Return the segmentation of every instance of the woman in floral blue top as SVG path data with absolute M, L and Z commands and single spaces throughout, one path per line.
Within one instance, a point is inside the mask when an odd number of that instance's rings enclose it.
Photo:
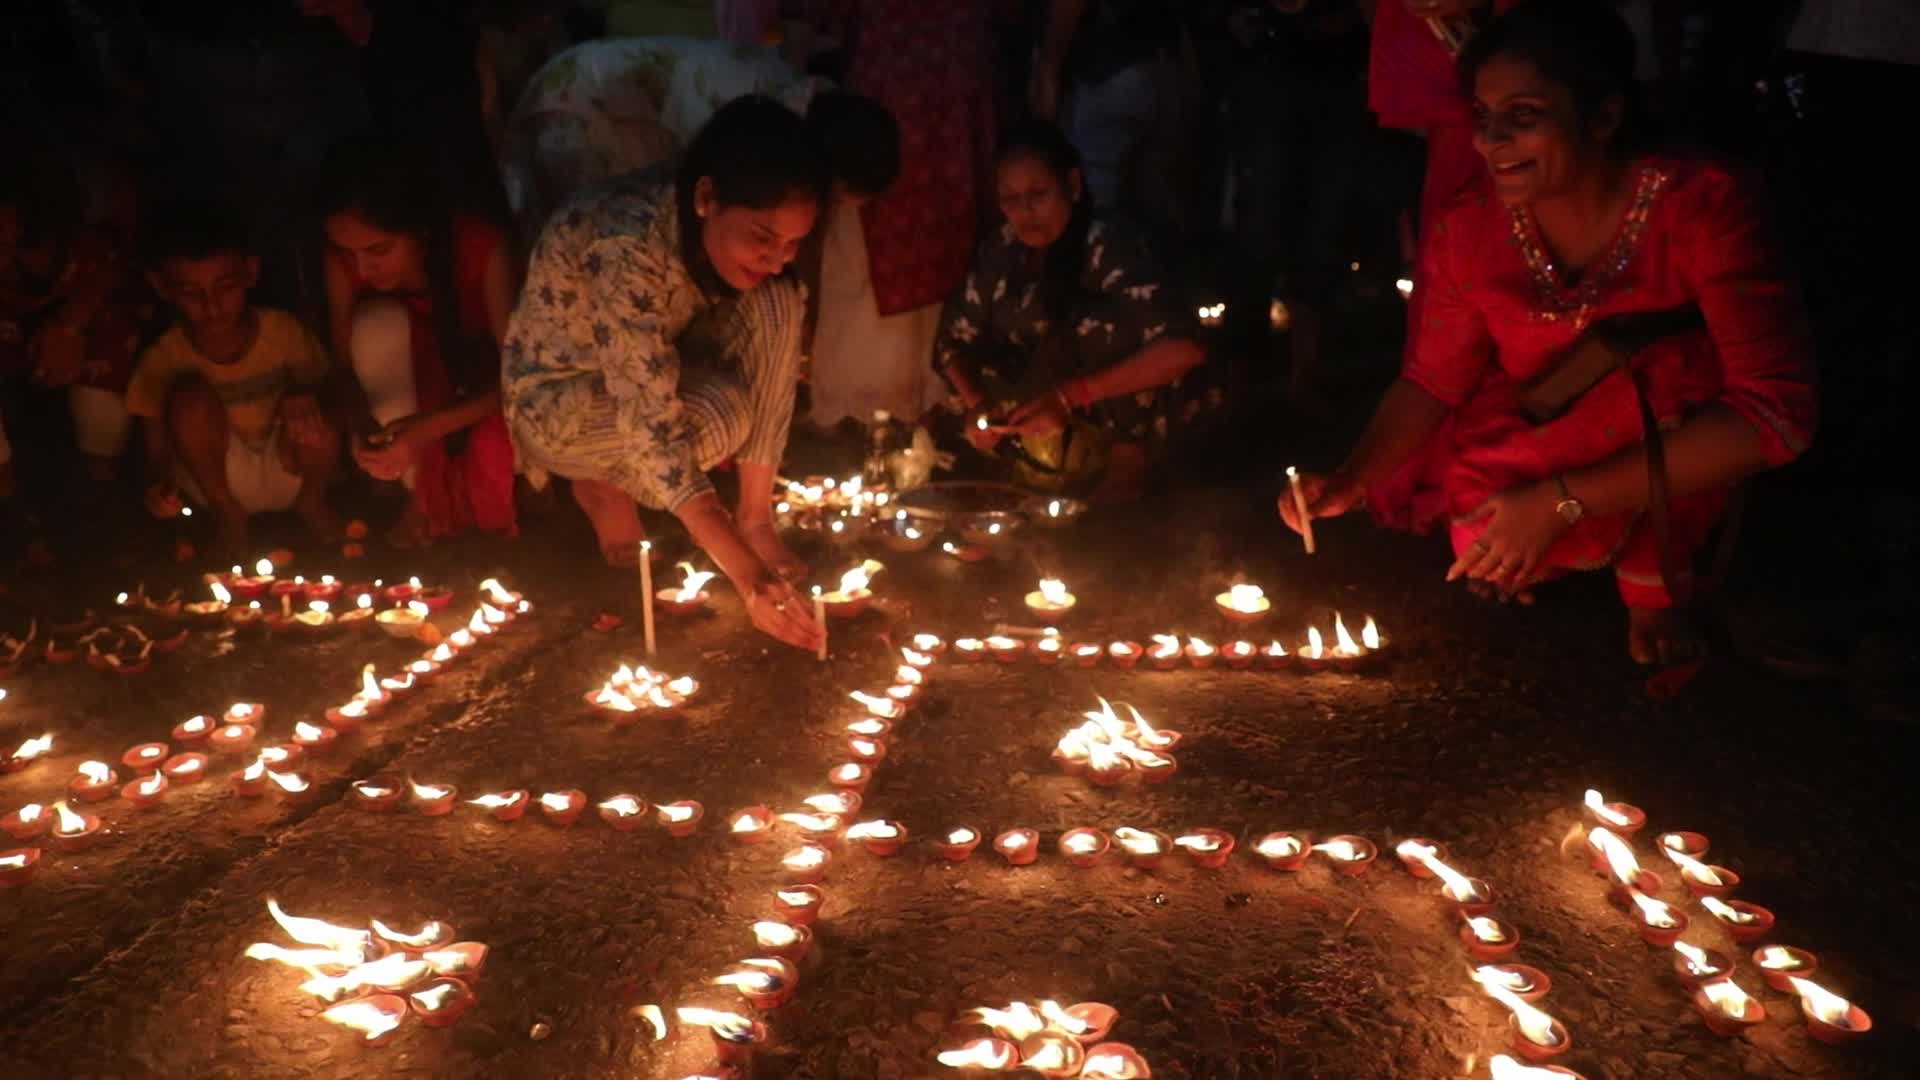
M 1151 259 L 1138 235 L 1120 223 L 1095 216 L 1075 149 L 1055 127 L 1035 121 L 1007 133 L 996 158 L 996 186 L 1004 223 L 982 242 L 959 293 L 949 302 L 935 349 L 935 363 L 970 411 L 965 432 L 978 448 L 990 451 L 1006 434 L 1020 435 L 1029 457 L 1067 481 L 1104 467 L 1099 497 L 1122 498 L 1137 494 L 1144 482 L 1150 448 L 1164 445 L 1173 428 L 1197 413 L 1204 403 L 1181 384 L 1204 358 L 1190 305 Z
M 538 484 L 547 471 L 568 477 L 610 564 L 632 563 L 643 534 L 635 502 L 673 512 L 742 595 L 756 628 L 797 647 L 814 648 L 823 632 L 789 582 L 807 569 L 778 539 L 771 520 L 771 484 L 787 440 L 799 369 L 804 298 L 782 273 L 815 222 L 829 183 L 821 153 L 801 118 L 772 99 L 746 96 L 724 107 L 697 133 L 676 173 L 636 173 L 582 193 L 555 214 L 542 233 L 503 350 L 503 405 L 521 460 Z M 726 513 L 705 473 L 729 457 L 737 461 L 740 483 L 737 516 Z

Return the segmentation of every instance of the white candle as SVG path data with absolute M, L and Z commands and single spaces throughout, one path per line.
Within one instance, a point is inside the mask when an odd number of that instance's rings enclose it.
M 639 544 L 639 561 L 643 607 L 643 627 L 645 651 L 648 656 L 655 656 L 654 601 L 650 557 L 651 545 L 649 540 L 641 540 Z
M 1314 554 L 1316 549 L 1311 518 L 1305 498 L 1299 473 L 1296 468 L 1288 466 L 1287 474 L 1302 533 L 1305 549 L 1308 554 Z
M 817 651 L 817 659 L 823 662 L 827 660 L 828 654 L 827 626 L 824 596 L 822 590 L 819 586 L 812 587 L 813 610 L 814 616 L 821 629 L 821 635 Z

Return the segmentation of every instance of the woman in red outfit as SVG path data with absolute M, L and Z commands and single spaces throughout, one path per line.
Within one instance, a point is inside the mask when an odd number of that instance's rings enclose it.
M 1305 485 L 1312 516 L 1345 514 L 1406 465 L 1437 489 L 1438 499 L 1414 501 L 1413 525 L 1447 516 L 1456 558 L 1447 576 L 1524 600 L 1531 586 L 1568 570 L 1612 567 L 1630 614 L 1629 652 L 1643 664 L 1673 658 L 1688 636 L 1673 607 L 1688 588 L 1686 568 L 1739 481 L 1796 457 L 1810 441 L 1816 414 L 1813 361 L 1799 297 L 1765 236 L 1754 194 L 1730 173 L 1712 164 L 1640 153 L 1632 118 L 1633 37 L 1616 13 L 1601 0 L 1532 0 L 1489 24 L 1462 54 L 1460 75 L 1475 99 L 1476 147 L 1490 169 L 1491 195 L 1468 195 L 1440 215 L 1422 251 L 1428 302 L 1410 337 L 1402 372 L 1344 466 Z M 1597 348 L 1604 359 L 1630 360 L 1633 375 L 1614 369 L 1536 424 L 1522 402 L 1537 402 L 1542 376 L 1567 373 L 1570 358 L 1589 359 Z M 1641 394 L 1663 433 L 1672 578 L 1668 580 L 1649 510 L 1652 484 L 1642 432 Z M 1647 341 L 1609 332 L 1626 313 L 1695 313 L 1696 327 Z M 1282 499 L 1282 517 L 1299 527 L 1291 501 Z
M 516 533 L 513 450 L 500 409 L 498 352 L 518 286 L 503 230 L 484 219 L 450 211 L 398 147 L 366 139 L 341 147 L 329 161 L 322 183 L 322 216 L 328 248 L 325 270 L 332 342 L 337 355 L 348 358 L 375 429 L 354 441 L 354 459 L 370 476 L 403 482 L 411 491 L 408 509 L 388 537 L 398 546 L 414 546 L 470 529 L 510 535 Z

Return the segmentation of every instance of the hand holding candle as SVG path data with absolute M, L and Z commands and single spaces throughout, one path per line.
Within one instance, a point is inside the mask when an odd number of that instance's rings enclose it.
M 1292 524 L 1300 531 L 1306 552 L 1310 555 L 1316 553 L 1316 547 L 1309 504 L 1303 489 L 1302 478 L 1295 467 L 1288 466 L 1287 474 L 1296 517 Z

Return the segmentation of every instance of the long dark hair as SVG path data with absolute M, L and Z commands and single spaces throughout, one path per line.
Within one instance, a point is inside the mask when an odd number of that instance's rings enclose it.
M 336 213 L 351 212 L 382 231 L 415 235 L 421 244 L 440 355 L 457 394 L 468 394 L 498 379 L 497 363 L 474 343 L 463 339 L 455 263 L 453 209 L 433 179 L 435 174 L 402 145 L 390 139 L 369 136 L 347 139 L 332 148 L 320 171 L 316 189 L 316 211 L 321 223 Z
M 674 178 L 682 224 L 694 221 L 694 192 L 699 179 L 710 179 L 715 199 L 719 204 L 769 210 L 798 194 L 824 205 L 832 179 L 821 145 L 802 117 L 774 99 L 761 95 L 747 95 L 723 105 L 696 133 L 686 149 Z
M 1073 202 L 1071 214 L 1063 232 L 1045 252 L 1038 298 L 1056 332 L 1068 327 L 1081 296 L 1087 244 L 1094 217 L 1092 195 L 1084 189 L 1084 178 L 1081 196 Z M 995 159 L 996 167 L 1014 159 L 1034 160 L 1050 170 L 1066 197 L 1072 198 L 1072 175 L 1081 168 L 1081 156 L 1059 128 L 1042 120 L 1031 119 L 1011 127 L 1002 137 Z
M 1494 57 L 1509 56 L 1529 61 L 1544 78 L 1570 88 L 1581 122 L 1589 122 L 1608 99 L 1617 95 L 1623 103 L 1622 120 L 1607 149 L 1621 159 L 1643 152 L 1656 140 L 1655 126 L 1635 78 L 1638 47 L 1631 28 L 1609 0 L 1527 0 L 1489 23 L 1469 41 L 1457 60 L 1457 75 L 1464 93 L 1471 100 L 1478 72 Z

